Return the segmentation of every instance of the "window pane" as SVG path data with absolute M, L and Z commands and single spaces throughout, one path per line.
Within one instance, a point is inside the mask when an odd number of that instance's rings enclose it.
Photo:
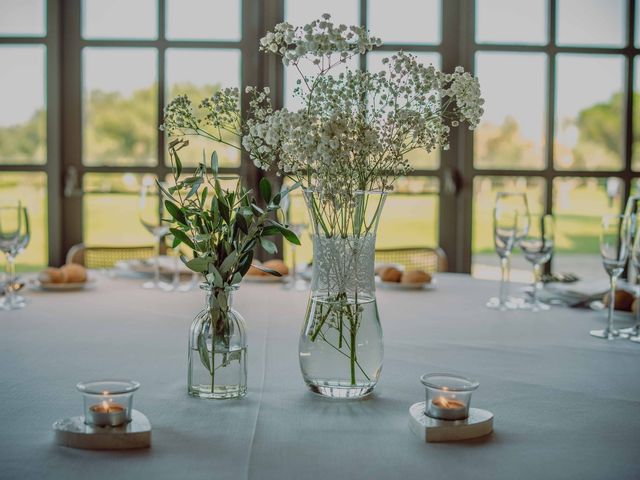
M 381 38 L 384 43 L 441 43 L 441 0 L 395 0 L 391 2 L 387 0 L 368 0 L 368 25 L 373 35 Z
M 547 0 L 476 0 L 476 43 L 509 43 L 542 44 L 547 42 L 547 15 L 548 7 Z
M 167 10 L 166 33 L 167 38 L 179 40 L 241 40 L 241 0 L 167 0 L 166 6 Z
M 83 52 L 83 110 L 84 114 L 83 131 L 83 162 L 87 165 L 121 166 L 126 165 L 155 165 L 158 127 L 156 88 L 157 54 L 155 49 L 147 48 L 85 48 Z
M 40 269 L 48 264 L 47 224 L 47 198 L 46 173 L 27 173 L 1 172 L 0 177 L 0 205 L 11 205 L 20 200 L 27 209 L 30 222 L 31 236 L 29 244 L 23 253 L 17 257 L 17 270 L 22 271 L 31 271 Z
M 557 95 L 555 129 L 556 133 L 555 150 L 555 166 L 559 169 L 606 170 L 622 170 L 623 135 L 623 57 L 610 55 L 568 55 L 562 54 L 557 57 Z
M 118 38 L 133 39 L 154 39 L 158 37 L 157 17 L 158 19 L 157 0 L 82 0 L 82 34 L 83 38 L 102 39 Z
M 621 199 L 624 194 L 623 182 L 616 178 L 581 178 L 562 177 L 554 179 L 554 213 L 556 221 L 556 248 L 553 261 L 555 271 L 576 273 L 580 278 L 605 278 L 605 273 L 602 266 L 599 251 L 599 238 L 601 217 L 606 214 L 619 213 L 621 209 Z
M 45 72 L 45 46 L 0 46 L 0 116 L 0 164 L 44 164 L 46 160 L 46 139 Z
M 637 56 L 634 60 L 634 82 L 633 105 L 633 124 L 634 136 L 632 154 L 632 166 L 633 170 L 638 171 L 640 170 L 640 76 L 640 61 Z
M 472 255 L 472 275 L 479 278 L 496 279 L 500 278 L 499 260 L 494 248 L 493 225 L 493 211 L 497 192 L 503 191 L 526 193 L 529 208 L 531 213 L 540 214 L 544 212 L 545 194 L 545 183 L 543 178 L 537 177 L 520 177 L 502 176 L 498 177 L 475 176 L 473 184 Z M 531 265 L 520 255 L 512 255 L 512 280 L 527 282 L 531 280 Z
M 46 34 L 45 7 L 45 0 L 2 0 L 2 12 L 0 15 L 0 36 L 43 36 Z
M 381 248 L 424 247 L 433 247 L 438 245 L 439 180 L 432 177 L 404 177 L 397 180 L 393 192 L 387 197 L 379 225 L 376 246 Z M 294 225 L 304 224 L 304 231 L 300 238 L 302 243 L 296 250 L 296 261 L 297 265 L 309 263 L 312 259 L 313 247 L 308 228 L 309 222 L 307 211 L 301 190 L 297 189 L 291 193 L 288 223 Z M 285 243 L 285 259 L 288 265 L 292 264 L 291 251 L 292 247 Z
M 331 14 L 333 23 L 337 24 L 356 25 L 360 25 L 358 0 L 324 0 L 320 2 L 316 0 L 285 0 L 285 20 L 295 26 L 301 26 L 319 18 L 325 13 Z
M 476 55 L 476 71 L 482 87 L 482 93 L 485 99 L 485 113 L 480 124 L 474 134 L 474 164 L 478 168 L 523 169 L 543 169 L 546 164 L 545 146 L 546 104 L 546 92 L 545 83 L 547 63 L 545 54 L 530 53 L 524 54 L 481 52 Z
M 423 150 L 416 150 L 406 155 L 414 169 L 437 169 L 440 164 L 440 150 L 435 150 L 429 153 Z M 386 52 L 379 51 L 367 53 L 367 69 L 372 72 L 377 72 L 388 69 L 382 65 L 382 58 L 393 56 L 393 52 Z M 425 65 L 433 64 L 436 68 L 440 68 L 441 62 L 440 54 L 433 52 L 407 52 L 416 56 L 418 61 Z
M 591 45 L 622 46 L 626 43 L 625 38 L 626 33 L 625 22 L 626 0 L 558 0 L 557 8 L 558 28 L 557 26 L 557 44 L 580 45 Z
M 408 247 L 433 247 L 438 246 L 439 226 L 439 183 L 437 178 L 431 177 L 405 177 L 397 180 L 394 186 L 394 191 L 388 195 L 381 218 L 378 231 L 376 247 L 381 248 Z
M 167 101 L 181 94 L 188 94 L 196 108 L 202 98 L 211 96 L 213 92 L 221 88 L 230 87 L 240 87 L 240 50 L 175 49 L 167 49 L 166 63 L 167 75 L 167 87 L 166 97 Z M 208 140 L 193 136 L 189 140 L 190 146 L 180 152 L 180 157 L 185 165 L 196 166 L 201 161 L 203 148 L 209 153 L 214 149 L 218 152 L 221 167 L 240 167 L 240 155 L 238 149 L 222 144 L 215 144 Z M 239 145 L 238 139 L 229 134 L 225 141 Z M 168 155 L 165 160 L 169 162 Z
M 86 173 L 83 178 L 83 188 L 85 192 L 83 200 L 83 211 L 84 243 L 91 246 L 140 246 L 153 244 L 153 236 L 140 224 L 138 212 L 140 203 L 140 192 L 144 181 L 146 185 L 155 182 L 155 177 L 149 174 L 117 173 Z

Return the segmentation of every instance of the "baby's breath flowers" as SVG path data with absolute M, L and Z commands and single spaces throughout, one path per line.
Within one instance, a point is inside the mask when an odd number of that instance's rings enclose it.
M 198 135 L 232 146 L 225 138 L 236 136 L 257 166 L 290 178 L 307 189 L 322 191 L 328 198 L 339 198 L 339 205 L 345 205 L 357 192 L 375 190 L 392 191 L 393 181 L 411 171 L 406 155 L 417 148 L 429 152 L 437 148 L 448 149 L 450 129 L 465 124 L 472 130 L 477 126 L 483 113 L 483 103 L 478 80 L 458 66 L 453 73 L 442 73 L 432 65 L 424 66 L 411 54 L 400 52 L 382 60 L 384 68 L 380 73 L 348 69 L 341 74 L 334 74 L 334 68 L 357 54 L 363 54 L 380 45 L 382 41 L 360 26 L 333 25 L 330 15 L 324 14 L 321 18 L 301 27 L 295 27 L 286 22 L 279 24 L 260 41 L 260 50 L 280 56 L 284 65 L 296 68 L 301 73 L 294 93 L 303 101 L 303 108 L 293 111 L 286 109 L 273 110 L 268 89 L 246 88 L 250 98 L 248 120 L 242 124 L 239 109 L 239 93 L 237 89 L 224 89 L 201 101 L 196 112 L 187 96 L 179 96 L 167 106 L 163 128 L 173 136 Z M 300 66 L 307 61 L 315 70 L 314 75 L 304 75 Z

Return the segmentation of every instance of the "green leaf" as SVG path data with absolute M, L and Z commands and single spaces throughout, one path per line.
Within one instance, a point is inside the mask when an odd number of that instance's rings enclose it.
M 286 240 L 295 245 L 301 245 L 300 241 L 296 234 L 292 231 L 284 227 L 280 227 L 280 232 Z
M 245 235 L 248 234 L 248 225 L 246 220 L 244 216 L 238 212 L 237 212 L 235 217 L 235 221 L 238 226 L 238 227 Z
M 212 369 L 211 361 L 211 357 L 207 348 L 206 340 L 206 336 L 203 332 L 198 335 L 198 351 L 200 359 L 205 368 L 211 373 Z
M 280 227 L 279 227 L 275 225 L 271 225 L 266 227 L 262 230 L 262 236 L 268 236 L 275 235 L 280 233 Z
M 270 203 L 271 199 L 271 185 L 269 181 L 266 177 L 264 177 L 260 180 L 259 185 L 260 193 L 262 197 L 266 204 Z
M 271 254 L 273 254 L 277 253 L 277 248 L 276 244 L 271 241 L 264 238 L 260 238 L 260 243 L 264 250 Z
M 193 271 L 201 273 L 208 273 L 209 268 L 209 264 L 211 260 L 210 257 L 198 257 L 188 261 L 186 264 L 187 267 Z
M 226 204 L 222 199 L 218 198 L 218 208 L 221 216 L 228 225 L 230 222 L 230 212 L 229 208 Z
M 245 276 L 249 269 L 251 265 L 251 263 L 253 259 L 253 253 L 254 252 L 250 251 L 243 256 L 241 261 L 240 262 L 240 266 L 237 273 L 238 273 L 243 277 Z
M 238 256 L 237 251 L 233 251 L 225 258 L 219 268 L 222 274 L 222 275 L 226 277 L 229 272 L 230 272 L 231 268 L 236 261 Z
M 187 221 L 185 216 L 181 209 L 174 203 L 167 199 L 164 203 L 167 210 L 176 221 L 184 225 L 187 225 Z
M 161 182 L 156 179 L 156 183 L 162 193 L 168 198 L 173 200 L 173 196 L 162 186 Z
M 216 151 L 213 151 L 211 155 L 211 169 L 214 175 L 218 173 L 218 156 Z
M 193 243 L 189 237 L 182 231 L 176 228 L 170 228 L 170 231 L 176 239 L 188 246 L 189 248 L 194 249 L 195 249 L 195 247 Z
M 274 276 L 281 277 L 282 275 L 278 272 L 269 268 L 262 266 L 264 265 L 257 264 L 252 265 L 252 266 L 264 272 Z
M 231 283 L 232 285 L 239 284 L 242 280 L 243 277 L 241 273 L 240 272 L 236 272 L 233 277 Z
M 210 272 L 213 277 L 213 283 L 215 287 L 222 288 L 224 283 L 222 277 L 220 273 L 216 267 L 212 265 L 210 265 L 210 269 L 209 267 Z
M 180 176 L 182 172 L 182 163 L 177 152 L 174 147 L 173 151 L 175 163 L 176 171 L 176 178 L 180 177 Z

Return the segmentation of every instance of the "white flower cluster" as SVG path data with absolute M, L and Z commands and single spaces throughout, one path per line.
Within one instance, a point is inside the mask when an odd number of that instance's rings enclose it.
M 478 80 L 458 66 L 453 73 L 443 73 L 433 67 L 420 64 L 413 55 L 401 52 L 383 60 L 384 69 L 377 73 L 348 70 L 333 76 L 330 69 L 356 53 L 365 53 L 380 44 L 380 40 L 369 35 L 365 28 L 332 24 L 327 13 L 322 18 L 302 27 L 295 28 L 287 23 L 279 24 L 261 40 L 261 50 L 281 55 L 285 64 L 297 65 L 304 58 L 319 66 L 315 76 L 302 76 L 295 91 L 305 106 L 298 111 L 274 110 L 270 102 L 270 91 L 248 87 L 246 91 L 250 98 L 248 120 L 242 125 L 240 121 L 238 89 L 224 89 L 201 101 L 199 115 L 194 114 L 191 103 L 186 96 L 177 97 L 166 109 L 164 127 L 170 135 L 201 135 L 214 140 L 222 140 L 223 131 L 242 137 L 242 145 L 256 165 L 263 169 L 270 169 L 301 183 L 305 188 L 318 190 L 341 205 L 351 201 L 357 192 L 377 189 L 391 191 L 394 180 L 410 171 L 407 154 L 416 149 L 431 151 L 437 148 L 448 148 L 450 129 L 466 123 L 471 130 L 477 126 L 483 113 L 483 103 Z
M 385 70 L 377 73 L 350 70 L 337 76 L 323 74 L 297 87 L 298 94 L 305 100 L 305 107 L 294 113 L 285 109 L 274 112 L 266 99 L 253 97 L 250 107 L 252 115 L 242 143 L 257 166 L 264 169 L 273 169 L 300 182 L 307 188 L 322 190 L 327 196 L 352 198 L 356 191 L 379 189 L 390 190 L 395 179 L 409 172 L 411 168 L 406 158 L 407 153 L 416 149 L 432 150 L 439 147 L 448 148 L 449 129 L 466 122 L 472 130 L 478 123 L 483 111 L 478 81 L 458 67 L 453 74 L 443 74 L 431 65 L 427 67 L 417 62 L 415 56 L 402 52 L 384 60 Z
M 260 41 L 260 50 L 280 55 L 285 66 L 292 64 L 297 64 L 300 59 L 306 58 L 310 60 L 321 68 L 327 68 L 332 62 L 322 65 L 323 58 L 331 58 L 332 54 L 337 54 L 338 62 L 344 62 L 352 55 L 356 53 L 364 54 L 382 43 L 379 38 L 370 36 L 365 27 L 340 25 L 336 26 L 331 21 L 331 16 L 325 12 L 321 18 L 301 27 L 296 27 L 286 22 L 276 25 L 273 32 L 269 32 Z

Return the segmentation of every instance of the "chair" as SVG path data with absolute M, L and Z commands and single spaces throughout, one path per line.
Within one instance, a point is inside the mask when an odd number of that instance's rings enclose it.
M 402 265 L 405 269 L 418 270 L 423 270 L 427 272 L 446 272 L 448 269 L 448 265 L 446 253 L 442 249 L 438 247 L 433 248 L 429 247 L 412 247 L 408 248 L 398 248 L 376 249 L 375 254 L 375 259 L 376 263 L 396 263 Z
M 83 244 L 78 244 L 71 247 L 66 257 L 66 263 L 75 263 L 83 265 L 87 268 L 98 269 L 107 268 L 111 268 L 119 261 L 149 258 L 154 255 L 154 249 L 152 246 L 110 247 L 96 246 L 88 247 Z

